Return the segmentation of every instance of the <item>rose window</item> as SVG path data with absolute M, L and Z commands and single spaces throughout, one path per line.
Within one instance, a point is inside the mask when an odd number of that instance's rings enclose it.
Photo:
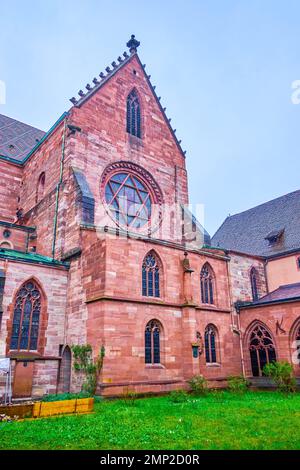
M 151 196 L 149 191 L 142 180 L 135 175 L 128 172 L 119 172 L 110 177 L 105 186 L 105 200 L 115 220 L 120 224 L 132 228 L 139 229 L 149 222 L 151 217 L 151 204 L 152 206 Z

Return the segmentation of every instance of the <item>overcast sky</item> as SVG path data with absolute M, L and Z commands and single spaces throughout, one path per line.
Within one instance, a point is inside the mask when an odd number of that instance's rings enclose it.
M 136 1 L 122 0 L 46 0 L 42 1 L 0 0 L 0 79 L 6 83 L 6 104 L 0 104 L 0 112 L 46 131 L 69 105 L 68 100 L 89 82 L 126 49 L 125 43 L 133 32 L 141 42 L 139 52 L 159 96 L 187 153 L 187 162 L 191 203 L 205 203 L 205 226 L 212 235 L 225 217 L 300 188 L 299 128 L 300 120 L 300 105 L 291 103 L 292 83 L 300 78 L 300 0 L 142 0 Z

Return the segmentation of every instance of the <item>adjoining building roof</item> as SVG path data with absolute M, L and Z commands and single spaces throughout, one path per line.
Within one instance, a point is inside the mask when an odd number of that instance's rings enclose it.
M 228 217 L 223 223 L 212 238 L 212 242 L 213 246 L 222 248 L 226 250 L 239 252 L 251 255 L 269 257 L 280 255 L 300 249 L 300 190 L 298 190 L 260 205 L 241 213 Z
M 37 144 L 41 140 L 45 134 L 45 132 L 7 116 L 0 114 L 0 155 L 17 160 L 21 162 L 26 156 Z
M 291 299 L 300 297 L 300 283 L 292 283 L 294 284 L 283 285 L 278 287 L 277 289 L 262 297 L 256 302 L 257 304 L 270 301 L 281 300 Z
M 262 297 L 258 300 L 254 302 L 237 302 L 236 305 L 237 310 L 239 311 L 243 309 L 254 308 L 264 306 L 271 304 L 278 304 L 290 302 L 300 301 L 300 283 L 292 283 L 294 284 L 283 285 L 278 287 L 277 289 Z

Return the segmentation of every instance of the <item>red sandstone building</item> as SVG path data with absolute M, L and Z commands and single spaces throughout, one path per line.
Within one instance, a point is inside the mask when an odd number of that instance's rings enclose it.
M 80 383 L 72 368 L 71 345 L 90 344 L 96 357 L 101 346 L 105 347 L 104 363 L 98 385 L 98 394 L 113 395 L 123 393 L 128 387 L 139 392 L 159 392 L 185 387 L 187 379 L 202 373 L 215 387 L 224 384 L 228 375 L 261 376 L 264 364 L 275 359 L 292 361 L 299 376 L 296 340 L 300 340 L 300 237 L 299 224 L 300 192 L 293 193 L 226 220 L 212 240 L 188 210 L 188 190 L 185 155 L 137 53 L 138 43 L 133 36 L 128 43 L 129 50 L 81 91 L 68 112 L 64 113 L 47 133 L 0 114 L 0 164 L 1 184 L 0 215 L 0 356 L 11 358 L 13 367 L 13 397 L 26 397 L 79 389 Z M 0 376 L 0 396 L 5 388 Z

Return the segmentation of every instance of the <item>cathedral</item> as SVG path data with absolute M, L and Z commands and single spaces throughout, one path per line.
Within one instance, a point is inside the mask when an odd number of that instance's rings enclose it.
M 71 106 L 46 133 L 9 117 L 0 114 L 0 358 L 9 358 L 12 370 L 12 391 L 14 399 L 41 397 L 47 393 L 80 392 L 81 380 L 73 365 L 72 346 L 90 344 L 95 358 L 103 347 L 105 355 L 97 386 L 97 395 L 118 396 L 129 390 L 139 393 L 160 393 L 187 388 L 188 379 L 196 375 L 204 375 L 211 387 L 225 387 L 227 376 L 242 375 L 257 384 L 263 379 L 263 366 L 269 362 L 283 360 L 292 363 L 296 376 L 300 377 L 300 191 L 296 191 L 226 219 L 214 236 L 210 236 L 189 209 L 188 181 L 185 154 L 138 54 L 139 43 L 133 34 L 127 44 L 128 49 L 71 100 Z M 5 391 L 5 378 L 3 374 L 0 378 L 0 400 Z

